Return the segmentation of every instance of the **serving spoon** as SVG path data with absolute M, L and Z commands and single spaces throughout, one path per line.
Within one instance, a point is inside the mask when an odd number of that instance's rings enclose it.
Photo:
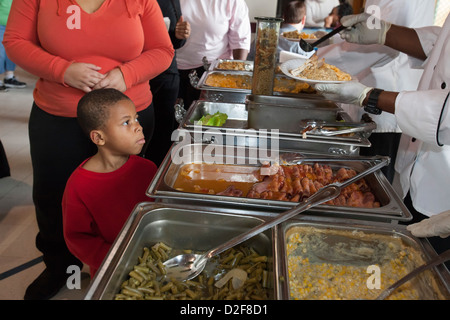
M 426 270 L 450 260 L 450 249 L 445 251 L 439 255 L 435 257 L 428 262 L 416 268 L 389 287 L 384 290 L 375 300 L 383 300 L 390 296 L 394 291 L 402 285 L 415 277 L 422 272 Z
M 390 157 L 380 157 L 375 160 L 376 164 L 361 172 L 351 178 L 344 181 L 330 184 L 321 188 L 311 196 L 305 199 L 297 206 L 282 213 L 275 218 L 267 221 L 253 228 L 210 250 L 203 254 L 195 254 L 191 253 L 178 255 L 164 262 L 166 273 L 165 277 L 168 279 L 175 279 L 180 281 L 192 279 L 201 273 L 209 259 L 249 239 L 258 234 L 295 216 L 304 211 L 333 199 L 339 196 L 342 189 L 368 175 L 389 164 Z

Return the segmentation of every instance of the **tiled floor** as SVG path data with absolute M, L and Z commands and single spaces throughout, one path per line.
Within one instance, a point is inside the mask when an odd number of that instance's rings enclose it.
M 33 99 L 31 95 L 37 78 L 18 68 L 15 75 L 19 80 L 27 83 L 27 89 L 11 89 L 7 92 L 0 92 L 0 138 L 6 151 L 11 171 L 11 177 L 0 178 L 0 300 L 18 300 L 23 299 L 26 288 L 44 269 L 44 263 L 39 260 L 41 253 L 36 249 L 34 241 L 38 229 L 36 221 L 32 199 L 32 172 L 28 138 L 28 119 Z M 63 289 L 52 299 L 83 299 L 86 289 L 89 284 L 89 277 L 86 269 L 82 273 L 81 289 Z M 33 264 L 34 260 L 39 263 Z

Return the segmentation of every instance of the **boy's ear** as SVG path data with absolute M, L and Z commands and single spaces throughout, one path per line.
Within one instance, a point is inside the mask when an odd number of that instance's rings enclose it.
M 90 133 L 90 138 L 93 142 L 95 144 L 100 146 L 104 144 L 105 142 L 103 134 L 104 133 L 100 130 L 92 130 Z

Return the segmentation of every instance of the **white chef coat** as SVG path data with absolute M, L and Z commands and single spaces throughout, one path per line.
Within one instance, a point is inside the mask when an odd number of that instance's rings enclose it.
M 449 96 L 450 88 L 450 16 L 448 16 L 442 28 L 438 27 L 429 27 L 416 29 L 422 46 L 428 57 L 424 65 L 424 72 L 417 91 L 410 91 L 401 92 L 396 100 L 396 110 L 395 115 L 399 126 L 403 132 L 398 151 L 395 168 L 399 175 L 403 197 L 409 190 L 414 208 L 423 214 L 430 216 L 450 209 L 450 100 Z
M 232 51 L 236 49 L 241 49 L 250 50 L 251 38 L 251 30 L 248 6 L 244 0 L 180 0 L 183 19 L 191 24 L 191 33 L 184 46 L 176 50 L 176 59 L 178 68 L 184 70 L 197 68 L 203 65 L 202 57 L 206 56 L 209 62 L 219 58 L 224 59 L 233 59 Z
M 318 49 L 318 58 L 324 58 L 327 62 L 340 68 L 354 76 L 358 81 L 367 86 L 374 87 L 390 91 L 416 90 L 423 72 L 422 68 L 413 66 L 414 62 L 417 65 L 419 60 L 411 58 L 404 54 L 383 45 L 360 45 L 343 41 L 339 41 L 334 44 Z M 399 25 L 415 28 L 433 25 L 435 0 L 366 0 L 365 11 L 373 5 L 380 8 L 380 19 Z M 373 132 L 400 132 L 394 115 L 386 112 L 379 115 L 370 115 L 377 124 L 377 129 Z M 341 104 L 342 109 L 347 112 L 354 121 L 360 121 L 362 114 L 366 112 L 360 106 Z M 373 14 L 373 11 L 367 13 Z
M 339 6 L 340 3 L 339 0 L 305 0 L 306 12 L 306 18 L 305 27 L 324 27 L 325 23 L 324 24 L 324 19 L 331 13 L 334 7 Z

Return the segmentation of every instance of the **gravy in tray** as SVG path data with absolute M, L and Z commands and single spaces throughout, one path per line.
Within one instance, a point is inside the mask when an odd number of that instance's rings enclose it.
M 260 199 L 299 202 L 309 197 L 324 186 L 331 183 L 344 181 L 356 175 L 356 171 L 350 168 L 332 168 L 328 165 L 315 163 L 311 164 L 274 165 L 257 167 L 253 166 L 235 165 L 207 164 L 189 164 L 182 166 L 172 188 L 182 192 L 200 193 L 214 195 Z M 325 204 L 350 207 L 371 208 L 380 207 L 380 203 L 376 198 L 366 180 L 363 178 L 342 189 L 338 197 Z
M 200 193 L 217 194 L 227 189 L 231 184 L 237 189 L 242 190 L 242 196 L 246 196 L 248 192 L 254 184 L 262 180 L 259 167 L 228 165 L 223 165 L 198 163 L 196 164 L 187 164 L 182 167 L 173 186 L 177 191 Z

